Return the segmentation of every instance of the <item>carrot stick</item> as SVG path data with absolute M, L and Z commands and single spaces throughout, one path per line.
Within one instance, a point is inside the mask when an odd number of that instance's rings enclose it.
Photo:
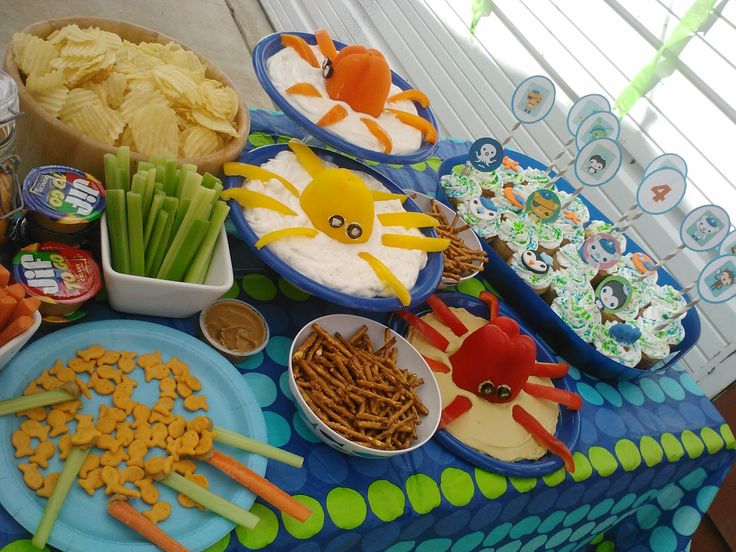
M 4 328 L 11 319 L 11 317 L 17 305 L 17 300 L 11 296 L 7 296 L 0 299 L 0 329 Z
M 32 317 L 28 316 L 23 316 L 9 323 L 6 328 L 0 333 L 0 347 L 1 347 L 14 338 L 27 330 L 33 325 L 34 321 Z
M 16 319 L 22 316 L 33 316 L 35 312 L 39 309 L 40 305 L 40 300 L 36 297 L 28 297 L 18 302 L 16 307 L 12 314 L 11 319 Z
M 310 516 L 312 511 L 307 507 L 264 478 L 233 458 L 221 452 L 215 450 L 205 461 L 212 465 L 286 514 L 304 523 Z
M 18 301 L 22 300 L 25 296 L 25 291 L 23 287 L 19 284 L 13 284 L 5 288 L 8 295 L 12 296 Z
M 0 298 L 4 297 L 8 295 L 5 287 L 0 286 Z
M 127 498 L 120 495 L 115 495 L 108 501 L 107 512 L 114 518 L 123 523 L 158 547 L 165 552 L 188 552 L 188 549 L 182 545 L 157 526 L 156 524 L 145 517 L 128 503 Z
M 6 287 L 8 284 L 10 276 L 10 273 L 6 267 L 2 265 L 0 265 L 0 287 Z

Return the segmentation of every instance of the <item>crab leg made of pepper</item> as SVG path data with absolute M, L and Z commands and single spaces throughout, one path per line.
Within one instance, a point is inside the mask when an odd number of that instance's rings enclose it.
M 563 442 L 550 433 L 527 411 L 519 405 L 515 405 L 512 409 L 512 416 L 514 420 L 527 430 L 540 445 L 545 447 L 552 453 L 559 457 L 563 460 L 565 467 L 570 473 L 574 473 L 575 469 L 574 461 L 570 452 Z
M 400 310 L 395 313 L 398 316 L 417 331 L 424 338 L 431 344 L 440 350 L 446 352 L 449 342 L 442 334 L 431 326 L 426 322 L 407 310 Z
M 442 429 L 455 420 L 462 416 L 472 408 L 472 402 L 466 396 L 458 395 L 443 409 L 438 429 Z
M 579 410 L 582 406 L 582 400 L 579 395 L 559 388 L 536 384 L 528 381 L 521 388 L 528 394 L 538 398 L 552 401 L 563 405 L 572 410 Z

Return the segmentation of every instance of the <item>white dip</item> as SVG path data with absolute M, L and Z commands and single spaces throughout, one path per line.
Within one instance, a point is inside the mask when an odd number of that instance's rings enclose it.
M 326 286 L 351 295 L 368 297 L 381 296 L 394 296 L 393 292 L 378 278 L 366 261 L 357 256 L 359 252 L 368 252 L 381 260 L 410 291 L 414 286 L 420 270 L 426 265 L 427 252 L 383 246 L 381 236 L 386 233 L 423 236 L 419 230 L 400 227 L 383 227 L 376 216 L 371 237 L 367 242 L 360 244 L 348 244 L 337 241 L 320 232 L 315 238 L 293 236 L 271 243 L 267 247 L 293 269 Z M 247 222 L 259 237 L 276 230 L 293 227 L 314 228 L 301 207 L 298 198 L 292 194 L 277 180 L 273 179 L 266 183 L 254 180 L 248 181 L 242 187 L 268 195 L 291 208 L 298 216 L 284 215 L 265 208 L 243 208 Z M 261 167 L 286 178 L 301 192 L 311 180 L 310 176 L 298 162 L 292 151 L 283 151 Z M 399 200 L 374 202 L 375 214 L 406 211 Z M 388 191 L 379 181 L 367 174 L 357 173 L 371 190 Z M 328 168 L 335 165 L 324 163 Z
M 345 119 L 323 128 L 358 146 L 374 151 L 383 152 L 385 147 L 369 131 L 360 118 L 368 118 L 378 123 L 392 139 L 392 147 L 391 154 L 404 154 L 417 151 L 422 146 L 422 132 L 401 122 L 391 112 L 383 112 L 377 119 L 365 113 L 354 111 L 347 103 L 333 100 L 328 95 L 324 79 L 320 68 L 312 67 L 308 62 L 301 58 L 293 48 L 285 47 L 267 60 L 268 73 L 274 85 L 285 98 L 290 101 L 295 108 L 310 120 L 315 123 L 336 104 L 341 104 L 349 114 Z M 311 83 L 321 94 L 322 98 L 286 93 L 286 89 L 299 82 Z M 417 114 L 413 101 L 404 100 L 395 102 L 387 103 L 386 107 Z M 311 47 L 321 66 L 324 57 L 316 45 Z M 389 97 L 403 90 L 392 84 Z

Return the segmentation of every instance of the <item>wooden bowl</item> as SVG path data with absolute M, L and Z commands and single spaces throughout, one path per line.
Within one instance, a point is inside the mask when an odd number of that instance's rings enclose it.
M 20 174 L 25 176 L 31 168 L 43 165 L 58 164 L 71 166 L 85 171 L 101 179 L 104 177 L 103 158 L 104 153 L 114 153 L 116 147 L 105 144 L 85 135 L 46 112 L 34 99 L 26 89 L 13 57 L 12 43 L 7 46 L 4 61 L 4 68 L 18 84 L 21 110 L 26 114 L 17 121 L 17 136 L 16 149 L 21 158 Z M 145 27 L 121 21 L 89 17 L 73 17 L 41 21 L 26 27 L 22 32 L 45 38 L 54 31 L 70 24 L 76 24 L 83 28 L 92 26 L 112 32 L 133 43 L 154 42 L 165 44 L 171 41 L 182 44 L 170 37 Z M 248 110 L 239 93 L 239 107 L 235 121 L 238 137 L 230 141 L 224 149 L 202 157 L 178 159 L 178 163 L 192 163 L 197 165 L 200 172 L 220 173 L 223 162 L 235 160 L 243 149 L 249 132 L 250 122 Z M 206 59 L 194 52 L 207 67 L 206 77 L 219 81 L 237 91 L 231 80 Z M 147 155 L 131 151 L 131 161 L 148 160 Z

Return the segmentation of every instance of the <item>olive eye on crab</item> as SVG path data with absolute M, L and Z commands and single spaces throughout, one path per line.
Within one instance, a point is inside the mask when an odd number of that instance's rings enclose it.
M 350 223 L 346 230 L 347 236 L 352 239 L 357 239 L 361 237 L 363 232 L 362 228 L 359 224 L 355 223 Z
M 478 391 L 481 395 L 488 397 L 493 396 L 496 391 L 495 385 L 491 381 L 487 380 L 479 384 Z
M 339 228 L 343 226 L 345 222 L 344 218 L 342 216 L 338 215 L 333 215 L 329 217 L 328 221 L 329 225 L 333 228 Z
M 496 393 L 499 400 L 505 401 L 509 400 L 512 394 L 511 388 L 507 385 L 502 384 L 497 387 Z
M 334 71 L 333 67 L 332 62 L 329 58 L 325 58 L 323 62 L 321 67 L 322 73 L 323 78 L 328 79 L 332 77 Z

